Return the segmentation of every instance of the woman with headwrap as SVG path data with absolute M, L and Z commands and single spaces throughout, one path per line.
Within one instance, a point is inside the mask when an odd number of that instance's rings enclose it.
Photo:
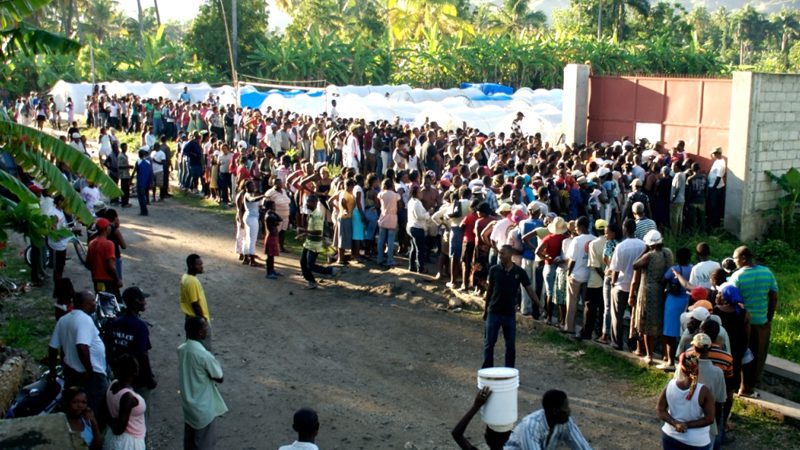
M 669 382 L 659 397 L 657 408 L 658 417 L 665 422 L 662 428 L 662 449 L 667 450 L 706 450 L 711 443 L 710 434 L 710 426 L 715 416 L 715 401 L 709 389 L 697 381 L 699 372 L 698 355 L 691 353 L 682 353 L 680 359 L 680 367 L 676 377 Z

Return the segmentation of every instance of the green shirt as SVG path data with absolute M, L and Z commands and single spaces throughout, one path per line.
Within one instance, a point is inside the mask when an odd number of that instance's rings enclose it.
M 198 430 L 206 427 L 217 417 L 227 412 L 228 409 L 217 388 L 216 382 L 212 378 L 219 379 L 223 378 L 223 371 L 218 361 L 199 341 L 188 339 L 178 347 L 178 364 L 180 393 L 185 423 L 194 429 Z
M 303 245 L 304 248 L 317 253 L 323 252 L 323 237 L 324 219 L 323 214 L 318 207 L 317 209 L 308 215 L 308 225 L 307 229 L 310 235 L 306 239 Z
M 752 325 L 763 325 L 767 323 L 768 317 L 769 292 L 778 292 L 777 282 L 772 273 L 767 267 L 758 265 L 740 268 L 731 277 L 729 281 L 739 289 L 744 301 L 745 308 L 750 312 L 751 318 Z

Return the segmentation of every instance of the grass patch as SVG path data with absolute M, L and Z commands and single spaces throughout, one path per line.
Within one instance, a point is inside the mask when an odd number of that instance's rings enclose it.
M 783 424 L 777 416 L 772 412 L 747 403 L 736 400 L 733 405 L 732 420 L 736 425 L 734 434 L 737 438 L 737 444 L 742 441 L 741 448 L 796 448 L 800 439 L 800 430 L 794 427 Z
M 27 351 L 37 362 L 43 362 L 46 358 L 49 339 L 55 323 L 53 312 L 53 300 L 50 296 L 50 287 L 42 287 L 8 295 L 0 299 L 0 341 L 7 346 Z M 20 287 L 30 280 L 30 270 L 20 255 L 21 250 L 25 245 L 20 238 L 20 246 L 9 245 L 3 256 L 7 266 L 0 271 L 0 276 L 14 282 Z
M 116 136 L 120 143 L 127 143 L 128 147 L 128 153 L 135 155 L 135 151 L 141 146 L 141 137 L 140 133 L 127 134 L 118 130 Z M 87 143 L 91 143 L 99 145 L 98 140 L 100 132 L 98 128 L 83 128 L 81 132 L 87 138 Z
M 235 207 L 229 207 L 220 205 L 219 202 L 175 188 L 175 186 L 172 186 L 171 192 L 173 199 L 187 206 L 220 215 L 230 217 L 232 221 L 236 214 L 236 210 Z
M 617 379 L 622 379 L 630 383 L 637 394 L 651 396 L 659 394 L 671 377 L 668 373 L 650 370 L 611 352 L 592 345 L 586 345 L 568 338 L 557 331 L 548 329 L 536 338 L 556 346 L 564 352 L 564 357 L 571 361 L 578 359 L 581 366 L 589 369 L 603 372 Z
M 42 363 L 45 361 L 48 353 L 48 345 L 51 334 L 53 330 L 54 323 L 51 315 L 48 319 L 36 318 L 25 319 L 14 317 L 9 317 L 5 324 L 2 336 L 2 341 L 6 346 L 27 351 L 35 361 Z
M 779 289 L 779 303 L 772 325 L 770 354 L 800 363 L 800 273 L 796 270 L 800 262 L 800 255 L 795 247 L 784 241 L 776 239 L 764 239 L 766 240 L 747 243 L 756 256 L 757 263 L 767 266 L 776 277 Z M 688 247 L 693 251 L 697 243 L 706 242 L 711 246 L 712 259 L 718 261 L 731 256 L 736 247 L 744 244 L 734 236 L 722 230 L 705 234 L 685 234 L 678 236 L 668 232 L 665 237 L 665 245 L 674 251 L 681 247 Z

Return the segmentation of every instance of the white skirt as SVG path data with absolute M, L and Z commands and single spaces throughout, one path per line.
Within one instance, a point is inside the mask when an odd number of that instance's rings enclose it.
M 124 431 L 121 435 L 115 435 L 109 428 L 105 435 L 104 444 L 103 448 L 106 450 L 146 450 L 145 440 L 141 438 L 136 438 Z

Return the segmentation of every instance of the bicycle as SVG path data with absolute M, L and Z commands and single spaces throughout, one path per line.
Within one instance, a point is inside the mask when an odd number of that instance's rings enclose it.
M 81 228 L 73 228 L 73 234 L 69 239 L 69 243 L 71 243 L 79 260 L 85 267 L 88 248 L 88 245 L 78 237 L 82 234 Z M 29 245 L 25 248 L 24 257 L 26 264 L 30 267 L 32 267 L 32 258 L 33 246 Z M 42 264 L 49 267 L 50 263 L 51 251 L 43 251 L 42 260 Z

